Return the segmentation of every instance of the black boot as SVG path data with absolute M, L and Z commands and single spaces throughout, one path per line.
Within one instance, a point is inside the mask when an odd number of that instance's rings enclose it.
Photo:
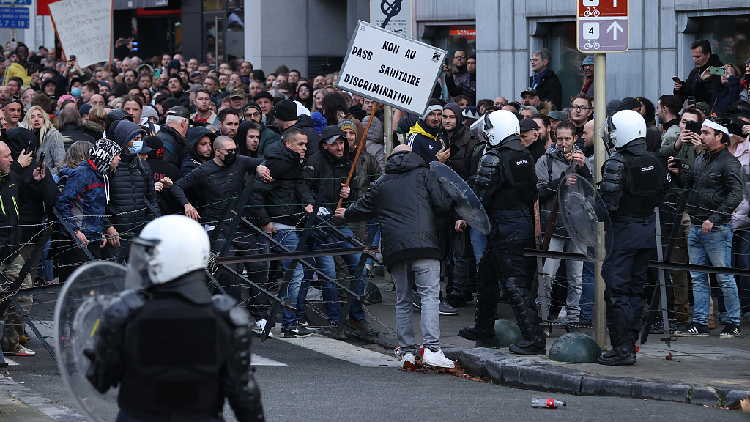
M 614 308 L 607 300 L 608 328 L 610 332 L 610 339 L 612 347 L 610 351 L 599 357 L 598 363 L 607 366 L 622 366 L 633 365 L 636 363 L 635 350 L 635 338 L 633 334 L 622 310 Z
M 504 284 L 506 294 L 509 298 L 512 307 L 523 336 L 525 340 L 516 344 L 510 345 L 509 350 L 512 353 L 528 355 L 546 354 L 546 340 L 544 332 L 539 323 L 537 312 L 529 307 L 530 301 L 524 294 L 518 285 L 519 280 L 515 278 L 508 278 Z
M 458 333 L 459 336 L 471 341 L 484 340 L 489 340 L 494 338 L 495 334 L 494 329 L 486 327 L 481 327 L 476 325 L 474 326 L 469 326 L 461 328 Z

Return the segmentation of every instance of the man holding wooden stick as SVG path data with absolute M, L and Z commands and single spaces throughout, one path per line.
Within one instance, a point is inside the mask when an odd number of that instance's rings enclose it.
M 357 157 L 350 152 L 345 133 L 336 125 L 324 127 L 321 135 L 320 150 L 309 157 L 302 170 L 301 177 L 310 189 L 305 189 L 306 212 L 312 212 L 315 196 L 324 195 L 321 207 L 335 210 L 342 200 L 346 207 L 360 196 L 358 183 L 350 183 Z M 364 310 L 360 301 L 354 300 L 351 306 L 347 325 L 369 336 L 378 335 L 378 331 L 371 328 L 365 318 Z M 316 231 L 316 241 L 318 247 L 335 248 L 353 248 L 351 244 L 335 236 L 323 227 Z M 350 271 L 350 275 L 358 280 L 353 289 L 357 294 L 364 294 L 366 281 L 362 273 L 354 274 L 362 254 L 354 253 L 343 257 Z M 332 278 L 336 278 L 334 258 L 330 256 L 318 257 L 318 266 Z M 349 237 L 354 236 L 351 230 L 341 218 L 334 218 L 332 222 L 340 232 Z

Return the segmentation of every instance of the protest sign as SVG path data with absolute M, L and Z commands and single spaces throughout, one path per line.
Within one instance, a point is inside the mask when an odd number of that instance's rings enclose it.
M 336 84 L 339 88 L 396 108 L 421 115 L 426 108 L 446 55 L 445 51 L 421 42 L 415 41 L 364 22 L 359 21 L 351 41 L 347 54 Z
M 112 1 L 82 0 L 63 0 L 48 4 L 53 22 L 67 59 L 75 55 L 80 66 L 84 67 L 95 63 L 109 61 L 111 48 Z

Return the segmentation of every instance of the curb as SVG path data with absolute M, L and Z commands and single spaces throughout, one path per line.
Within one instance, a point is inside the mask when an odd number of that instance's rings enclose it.
M 667 381 L 632 378 L 609 377 L 585 372 L 550 363 L 517 357 L 495 349 L 481 348 L 446 348 L 442 351 L 450 359 L 458 362 L 470 374 L 490 379 L 493 383 L 510 387 L 552 392 L 591 396 L 595 395 L 671 401 L 701 405 L 713 406 L 729 404 L 747 398 L 750 394 L 750 390 L 726 388 L 715 388 Z
M 0 375 L 0 389 L 6 392 L 14 398 L 36 410 L 42 413 L 53 420 L 60 422 L 85 422 L 89 420 L 68 408 L 54 403 L 50 400 L 40 396 L 31 390 L 12 380 L 11 378 Z

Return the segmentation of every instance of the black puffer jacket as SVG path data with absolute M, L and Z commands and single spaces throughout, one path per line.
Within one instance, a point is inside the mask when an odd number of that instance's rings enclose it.
M 79 141 L 87 141 L 93 144 L 96 139 L 89 135 L 85 133 L 74 123 L 69 123 L 59 129 L 59 131 L 63 137 L 63 141 L 66 152 L 74 142 Z
M 258 226 L 262 226 L 272 222 L 295 226 L 300 222 L 300 216 L 303 210 L 302 198 L 309 194 L 308 186 L 300 178 L 302 166 L 299 154 L 287 148 L 283 141 L 279 141 L 267 147 L 265 152 L 266 164 L 274 181 L 270 183 L 266 183 L 256 178 L 255 180 L 251 210 L 251 216 Z
M 723 146 L 720 150 L 712 152 L 705 152 L 698 157 L 690 171 L 686 176 L 687 187 L 690 189 L 688 194 L 687 211 L 690 216 L 693 225 L 701 225 L 705 220 L 709 220 L 715 225 L 722 225 L 731 222 L 732 213 L 738 206 L 743 198 L 743 190 L 740 176 L 741 166 L 739 162 L 727 148 Z
M 153 206 L 158 206 L 154 188 L 152 173 L 146 161 L 123 151 L 120 162 L 113 175 L 109 180 L 109 200 L 105 208 L 106 214 L 110 216 L 110 221 L 120 234 L 137 234 L 144 225 L 155 218 L 154 214 L 146 205 L 144 199 L 148 199 Z
M 423 259 L 441 259 L 439 242 L 437 217 L 447 215 L 451 208 L 453 202 L 423 158 L 414 152 L 402 151 L 391 155 L 387 161 L 385 173 L 371 187 L 368 193 L 347 209 L 345 216 L 348 222 L 365 221 L 373 217 L 378 217 L 381 225 L 382 235 L 381 243 L 385 266 L 390 268 L 396 263 L 404 260 Z

